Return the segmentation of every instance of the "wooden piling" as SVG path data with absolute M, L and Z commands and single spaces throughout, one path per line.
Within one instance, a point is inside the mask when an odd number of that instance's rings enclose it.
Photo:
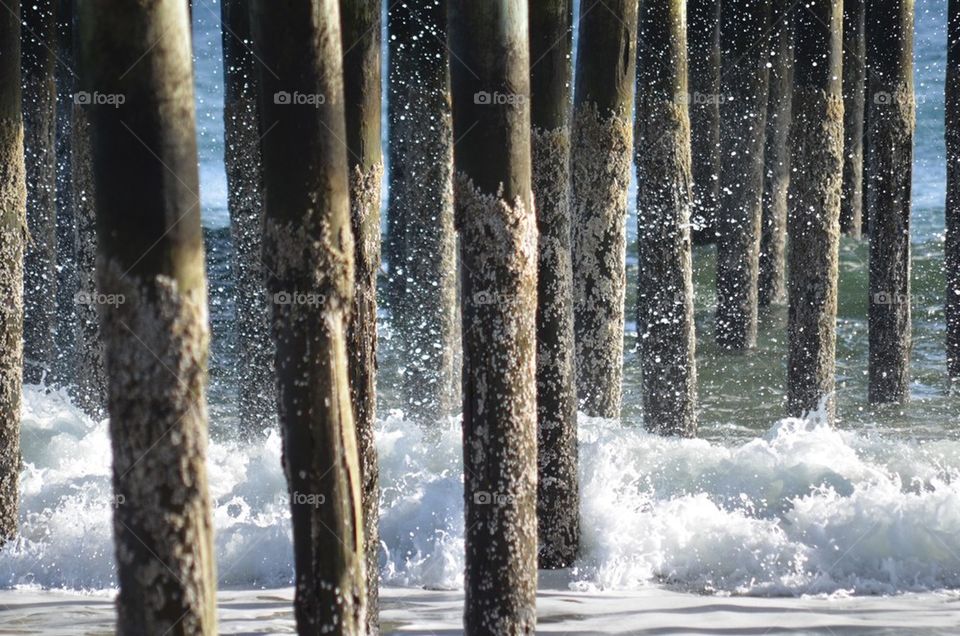
M 431 427 L 441 418 L 456 413 L 460 402 L 460 343 L 457 295 L 457 238 L 454 226 L 452 166 L 454 138 L 452 129 L 447 28 L 447 0 L 410 0 L 391 3 L 388 12 L 388 99 L 389 173 L 388 228 L 385 251 L 389 272 L 386 298 L 402 373 L 399 388 L 405 414 Z
M 378 528 L 380 496 L 378 459 L 374 435 L 377 395 L 377 286 L 381 260 L 380 211 L 383 170 L 381 143 L 381 6 L 380 0 L 340 0 L 342 35 L 346 135 L 350 193 L 351 226 L 354 236 L 354 297 L 347 332 L 349 374 L 362 482 L 361 492 L 362 498 L 366 571 L 367 611 L 366 628 L 369 635 L 379 634 L 379 565 L 380 543 Z
M 945 269 L 947 288 L 946 299 L 947 351 L 948 373 L 953 380 L 960 380 L 960 0 L 950 0 L 948 6 L 948 54 L 946 72 L 946 97 L 945 114 L 947 177 L 946 212 Z
M 843 0 L 843 83 L 844 105 L 844 160 L 840 223 L 842 232 L 854 238 L 860 238 L 863 224 L 864 130 L 865 89 L 866 78 L 865 0 Z
M 793 120 L 790 141 L 793 174 L 790 185 L 788 222 L 790 247 L 787 384 L 788 414 L 799 418 L 821 408 L 827 421 L 835 421 L 835 361 L 840 203 L 843 169 L 842 22 L 842 6 L 827 2 L 794 9 L 796 36 L 794 75 Z
M 207 420 L 206 389 L 208 341 L 207 294 L 200 216 L 192 70 L 187 7 L 181 0 L 135 3 L 122 0 L 79 3 L 81 90 L 88 96 L 89 114 L 98 247 L 96 303 L 101 314 L 108 375 L 110 430 L 113 454 L 114 525 L 119 586 L 117 633 L 215 634 L 217 630 L 212 521 L 206 473 Z
M 587 2 L 581 4 L 573 121 L 572 174 L 573 227 L 572 244 L 576 353 L 576 383 L 580 407 L 587 415 L 619 418 L 622 401 L 622 368 L 623 364 L 627 198 L 633 142 L 632 116 L 634 97 L 636 51 L 637 0 L 616 0 L 598 8 Z
M 539 231 L 537 312 L 538 550 L 540 568 L 570 567 L 577 555 L 580 535 L 576 392 L 574 382 L 574 336 L 573 332 L 570 194 L 571 103 L 572 91 L 572 0 L 542 0 L 530 4 L 531 119 L 532 185 Z
M 786 243 L 788 207 L 788 194 L 791 172 L 789 133 L 792 115 L 794 53 L 793 48 L 793 17 L 787 5 L 783 4 L 772 10 L 772 21 L 769 86 L 764 158 L 765 167 L 758 283 L 758 304 L 760 308 L 784 304 L 786 300 Z
M 868 30 L 870 96 L 869 139 L 870 220 L 869 349 L 869 398 L 871 403 L 902 402 L 909 399 L 909 366 L 911 346 L 910 222 L 915 102 L 913 80 L 914 0 L 886 0 L 870 4 L 870 18 L 877 26 Z
M 56 48 L 56 4 L 54 0 L 36 0 L 22 5 L 21 46 L 23 94 L 24 143 L 27 192 L 27 220 L 30 236 L 25 255 L 24 274 L 24 381 L 28 383 L 52 382 L 56 353 L 55 335 L 57 327 L 56 153 L 55 148 L 56 116 L 55 52 Z
M 722 7 L 721 36 L 722 74 L 721 91 L 726 97 L 721 110 L 721 152 L 720 201 L 717 248 L 717 308 L 715 322 L 715 339 L 721 348 L 736 351 L 750 349 L 756 345 L 758 312 L 758 278 L 762 207 L 765 133 L 769 78 L 768 61 L 770 0 L 726 0 Z
M 460 142 L 454 151 L 456 220 L 461 239 L 464 362 L 463 421 L 465 524 L 465 634 L 534 634 L 536 620 L 537 551 L 536 332 L 537 266 L 537 229 L 531 186 L 530 121 L 530 69 L 527 2 L 523 0 L 450 0 L 449 20 L 454 132 Z
M 21 468 L 20 444 L 23 350 L 23 260 L 27 235 L 23 121 L 22 117 L 20 55 L 20 6 L 17 1 L 9 10 L 0 11 L 0 48 L 4 52 L 0 57 L 0 298 L 5 299 L 0 305 L 0 424 L 0 546 L 16 535 L 19 521 L 19 479 Z
M 721 66 L 720 43 L 721 0 L 687 0 L 688 92 L 689 115 L 691 127 L 692 185 L 693 206 L 691 216 L 693 241 L 697 244 L 713 243 L 716 239 L 719 198 L 720 148 L 720 108 L 723 97 L 720 86 Z
M 290 500 L 296 576 L 294 610 L 299 634 L 364 634 L 367 619 L 362 483 L 350 390 L 347 345 L 348 320 L 354 297 L 354 241 L 351 226 L 342 65 L 341 25 L 338 0 L 280 3 L 273 0 L 256 0 L 250 5 L 256 53 L 260 61 L 260 128 L 273 130 L 261 140 L 266 198 L 264 233 L 264 261 L 272 307 L 284 465 Z
M 642 370 L 644 419 L 647 429 L 664 434 L 692 437 L 697 433 L 696 398 L 697 385 L 690 229 L 691 183 L 690 124 L 687 109 L 687 73 L 686 16 L 682 0 L 644 0 L 640 11 L 638 39 L 636 144 L 635 157 L 638 183 L 637 220 L 638 281 L 637 314 L 638 345 Z

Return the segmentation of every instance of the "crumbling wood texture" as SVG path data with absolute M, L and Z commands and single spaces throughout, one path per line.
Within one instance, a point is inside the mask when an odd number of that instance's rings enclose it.
M 788 193 L 791 171 L 789 134 L 792 114 L 793 78 L 793 16 L 787 4 L 778 6 L 772 13 L 772 22 L 769 87 L 764 160 L 765 166 L 761 238 L 758 280 L 758 305 L 762 308 L 784 304 L 786 300 L 786 252 Z
M 540 568 L 570 567 L 576 557 L 580 538 L 576 394 L 574 382 L 574 346 L 572 299 L 572 271 L 570 237 L 570 132 L 572 84 L 572 0 L 546 0 L 530 4 L 531 123 L 532 183 L 539 231 L 537 313 L 538 551 Z
M 637 209 L 638 269 L 637 326 L 640 363 L 642 367 L 644 419 L 648 430 L 670 435 L 693 436 L 697 433 L 695 339 L 690 231 L 691 183 L 690 124 L 685 100 L 677 98 L 687 93 L 686 15 L 683 0 L 645 0 L 640 9 L 637 88 L 636 153 L 638 192 Z
M 534 634 L 537 573 L 536 305 L 537 293 L 537 228 L 531 188 L 529 47 L 527 3 L 522 0 L 451 0 L 449 19 L 454 131 L 460 141 L 455 152 L 457 226 L 461 237 L 463 332 L 464 349 L 463 426 L 466 567 L 464 632 L 475 635 Z
M 911 348 L 910 219 L 915 100 L 913 80 L 914 0 L 887 0 L 870 4 L 870 20 L 878 26 L 868 30 L 870 100 L 869 125 L 869 160 L 867 173 L 870 180 L 868 208 L 870 216 L 869 353 L 869 399 L 871 403 L 903 402 L 909 399 L 909 365 Z
M 379 537 L 378 528 L 380 492 L 378 463 L 374 434 L 376 418 L 377 340 L 377 278 L 381 263 L 380 210 L 383 169 L 381 145 L 381 8 L 379 0 L 340 0 L 344 74 L 344 89 L 350 196 L 351 225 L 354 237 L 354 296 L 347 337 L 349 374 L 362 482 L 363 518 L 367 584 L 367 633 L 379 634 Z
M 717 248 L 717 302 L 715 338 L 721 348 L 739 352 L 756 345 L 758 313 L 758 278 L 762 209 L 765 131 L 768 96 L 768 53 L 770 0 L 725 0 L 722 7 L 721 36 L 722 73 L 721 92 L 726 96 L 721 111 L 721 156 L 720 201 Z
M 97 275 L 109 387 L 110 431 L 113 451 L 114 527 L 119 582 L 117 633 L 215 634 L 217 630 L 212 523 L 206 473 L 207 419 L 205 389 L 208 345 L 207 296 L 200 219 L 192 73 L 186 4 L 179 0 L 164 0 L 147 4 L 112 0 L 79 5 L 82 91 L 104 97 L 91 99 L 89 114 L 99 253 Z
M 272 306 L 283 457 L 291 505 L 295 567 L 295 615 L 299 634 L 364 634 L 367 619 L 361 474 L 350 392 L 347 333 L 354 292 L 354 242 L 351 226 L 344 98 L 340 12 L 338 0 L 318 0 L 308 3 L 279 3 L 274 0 L 258 0 L 251 5 L 256 51 L 260 60 L 261 128 L 273 130 L 262 139 L 264 186 L 266 191 L 264 258 Z
M 574 308 L 576 383 L 580 408 L 588 415 L 617 418 L 621 411 L 624 323 L 627 196 L 633 140 L 632 116 L 634 95 L 636 52 L 637 0 L 616 0 L 598 8 L 587 1 L 581 4 L 573 122 L 572 160 L 572 250 L 574 281 Z
M 821 407 L 826 420 L 832 423 L 835 418 L 835 360 L 840 202 L 843 170 L 843 101 L 841 79 L 842 55 L 842 7 L 837 3 L 819 3 L 803 9 L 794 9 L 796 34 L 795 80 L 793 104 L 793 120 L 790 146 L 794 171 L 790 186 L 789 220 L 790 252 L 787 380 L 788 414 L 800 418 Z
M 720 86 L 721 67 L 720 38 L 721 0 L 688 0 L 687 5 L 687 34 L 689 85 L 686 97 L 691 125 L 692 174 L 693 184 L 693 206 L 691 214 L 693 239 L 696 244 L 712 243 L 716 238 L 716 217 L 719 200 L 720 144 L 720 107 L 723 97 Z
M 0 305 L 0 546 L 16 535 L 19 521 L 19 478 L 21 466 L 20 439 L 23 351 L 23 264 L 25 244 L 27 239 L 26 214 L 26 194 L 21 93 L 19 3 L 14 3 L 10 10 L 0 11 L 0 91 L 0 298 L 5 299 Z

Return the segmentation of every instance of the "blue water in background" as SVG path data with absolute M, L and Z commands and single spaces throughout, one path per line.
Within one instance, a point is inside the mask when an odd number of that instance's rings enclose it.
M 945 193 L 944 128 L 944 80 L 946 65 L 946 0 L 916 0 L 915 67 L 915 86 L 917 101 L 917 119 L 913 181 L 913 237 L 915 242 L 924 242 L 936 238 L 944 229 L 943 213 Z M 198 0 L 194 5 L 194 40 L 198 143 L 203 223 L 212 229 L 229 226 L 226 179 L 223 164 L 223 74 L 219 3 L 212 0 Z M 632 239 L 635 235 L 635 218 L 631 202 L 631 219 L 628 226 Z M 630 201 L 634 202 L 633 189 Z
M 877 409 L 866 403 L 868 243 L 845 238 L 841 241 L 837 349 L 837 374 L 841 421 L 849 426 L 876 426 L 917 435 L 925 429 L 932 438 L 950 433 L 959 413 L 945 372 L 942 262 L 945 188 L 944 113 L 944 80 L 946 64 L 946 0 L 918 0 L 916 4 L 915 79 L 917 114 L 913 179 L 913 310 L 912 403 L 909 409 Z M 199 0 L 193 9 L 198 142 L 203 224 L 207 230 L 207 260 L 210 289 L 211 325 L 213 329 L 210 398 L 213 427 L 228 430 L 235 415 L 235 345 L 232 328 L 234 315 L 226 182 L 223 164 L 223 75 L 218 2 Z M 702 437 L 726 438 L 734 430 L 753 436 L 783 415 L 786 310 L 779 307 L 762 321 L 759 348 L 736 361 L 714 349 L 712 333 L 715 303 L 712 247 L 704 247 L 693 252 Z M 632 183 L 629 201 L 627 272 L 626 352 L 624 363 L 624 421 L 639 424 L 642 420 L 640 361 L 636 358 L 634 312 L 637 263 L 634 242 L 636 236 L 635 187 Z M 400 407 L 392 391 L 403 363 L 391 351 L 389 320 L 381 320 L 380 411 Z M 384 195 L 383 228 L 387 217 Z M 384 144 L 388 129 L 384 121 Z

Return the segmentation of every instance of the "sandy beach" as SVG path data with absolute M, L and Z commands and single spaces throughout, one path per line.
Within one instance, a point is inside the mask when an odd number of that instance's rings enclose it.
M 538 633 L 559 634 L 653 634 L 660 635 L 797 634 L 852 635 L 857 634 L 954 635 L 960 625 L 960 593 L 907 594 L 893 597 L 862 597 L 770 598 L 703 596 L 655 588 L 629 592 L 572 592 L 542 587 L 538 595 Z M 58 591 L 10 590 L 0 592 L 0 634 L 92 635 L 113 634 L 114 609 L 111 597 Z M 462 633 L 463 591 L 438 591 L 389 587 L 382 590 L 382 634 L 454 635 Z M 272 634 L 295 633 L 292 609 L 292 587 L 257 591 L 226 591 L 219 593 L 220 632 L 224 634 Z

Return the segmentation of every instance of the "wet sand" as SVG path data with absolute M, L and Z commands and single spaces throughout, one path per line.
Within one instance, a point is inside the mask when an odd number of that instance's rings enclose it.
M 910 594 L 888 597 L 772 598 L 705 596 L 653 588 L 632 592 L 575 592 L 557 589 L 541 589 L 538 598 L 538 633 L 567 634 L 743 635 L 780 634 L 822 634 L 826 635 L 883 634 L 949 635 L 960 631 L 960 592 Z M 86 636 L 113 634 L 114 613 L 113 598 L 105 593 L 87 594 L 60 591 L 0 590 L 0 634 L 32 634 Z M 462 591 L 386 588 L 381 592 L 383 634 L 414 634 L 444 636 L 462 633 Z M 283 589 L 222 591 L 218 598 L 221 634 L 274 634 L 295 633 L 292 611 L 292 587 Z

